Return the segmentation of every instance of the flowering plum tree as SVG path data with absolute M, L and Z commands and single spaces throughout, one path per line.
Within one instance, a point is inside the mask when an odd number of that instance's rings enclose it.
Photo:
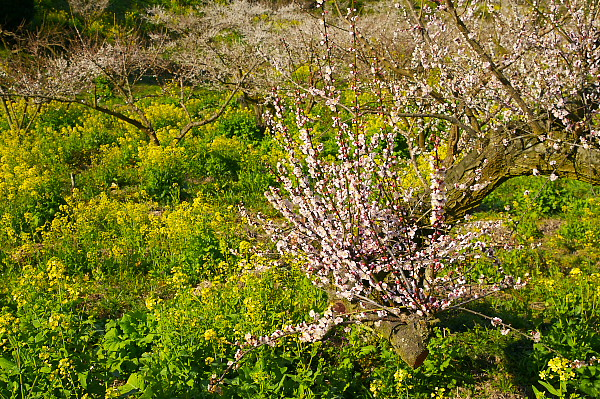
M 600 96 L 600 49 L 599 4 L 595 1 L 552 1 L 533 2 L 507 1 L 472 2 L 468 1 L 408 1 L 385 8 L 381 3 L 379 12 L 359 18 L 351 12 L 339 17 L 347 23 L 343 29 L 356 36 L 357 46 L 347 48 L 348 58 L 335 67 L 340 73 L 356 60 L 362 81 L 371 83 L 375 79 L 386 84 L 380 91 L 387 94 L 388 114 L 395 126 L 401 126 L 412 156 L 417 156 L 425 147 L 426 140 L 435 135 L 443 144 L 442 162 L 446 169 L 447 202 L 445 206 L 448 221 L 457 220 L 475 206 L 501 183 L 513 176 L 536 174 L 571 178 L 598 183 L 598 115 Z M 348 43 L 336 44 L 331 24 L 327 33 L 332 47 L 341 48 Z M 376 107 L 362 111 L 380 112 Z
M 467 259 L 487 252 L 484 245 L 468 235 L 450 235 L 448 229 L 502 182 L 517 175 L 546 174 L 553 180 L 562 175 L 598 184 L 600 73 L 600 51 L 599 2 L 557 1 L 534 2 L 500 1 L 472 2 L 440 1 L 409 1 L 360 18 L 354 9 L 342 10 L 319 1 L 322 14 L 321 47 L 317 83 L 295 91 L 292 110 L 296 123 L 291 129 L 282 98 L 275 97 L 272 131 L 279 136 L 287 154 L 278 167 L 282 187 L 273 189 L 266 196 L 291 224 L 291 228 L 269 227 L 281 251 L 305 257 L 307 274 L 332 295 L 332 306 L 323 317 L 316 315 L 316 323 L 287 327 L 266 337 L 247 337 L 250 347 L 270 343 L 287 334 L 298 333 L 306 340 L 321 339 L 333 325 L 354 321 L 373 323 L 411 366 L 419 365 L 426 355 L 427 317 L 503 288 L 519 288 L 523 283 L 503 274 L 500 266 L 492 284 L 478 284 L 468 279 Z M 336 137 L 334 157 L 326 156 L 315 125 L 325 117 L 323 110 L 311 112 L 313 99 L 320 99 L 331 111 L 331 129 Z M 368 126 L 374 117 L 385 124 L 376 132 Z M 405 143 L 408 156 L 401 160 L 396 147 Z M 339 39 L 340 29 L 351 40 Z
M 311 37 L 308 33 L 317 24 L 312 20 L 305 24 L 298 23 L 305 17 L 298 8 L 284 7 L 277 10 L 244 1 L 238 1 L 231 4 L 214 3 L 205 7 L 199 12 L 180 16 L 157 6 L 149 9 L 143 22 L 149 26 L 149 33 L 124 29 L 107 38 L 88 35 L 84 32 L 72 32 L 74 37 L 55 37 L 45 30 L 23 38 L 14 45 L 12 54 L 0 63 L 0 95 L 4 111 L 11 108 L 14 98 L 78 104 L 112 116 L 139 129 L 155 144 L 161 143 L 157 130 L 141 104 L 148 94 L 135 88 L 142 80 L 160 85 L 164 91 L 179 97 L 179 105 L 188 119 L 180 128 L 178 133 L 172 140 L 177 144 L 194 128 L 211 123 L 219 118 L 233 99 L 241 94 L 243 102 L 255 106 L 258 119 L 262 117 L 260 98 L 284 75 L 278 70 L 289 70 L 310 55 L 310 48 L 298 40 L 296 48 L 282 44 L 280 37 L 291 30 L 306 33 L 297 37 Z M 218 90 L 230 93 L 214 113 L 195 114 L 189 104 L 191 99 L 198 95 L 198 88 Z M 75 1 L 70 3 L 74 12 L 91 15 L 105 3 Z M 277 65 L 273 68 L 269 61 L 290 61 L 288 65 Z M 106 98 L 106 85 L 112 87 L 111 98 Z
M 81 35 L 73 40 L 54 41 L 41 31 L 38 36 L 23 41 L 13 56 L 0 65 L 0 93 L 5 110 L 14 99 L 22 98 L 36 102 L 54 101 L 80 105 L 114 117 L 135 127 L 145 134 L 152 143 L 157 144 L 161 142 L 156 128 L 140 103 L 149 95 L 134 88 L 144 79 L 151 79 L 159 83 L 163 90 L 179 89 L 181 100 L 179 104 L 186 112 L 188 119 L 174 139 L 178 143 L 194 128 L 213 122 L 221 115 L 236 93 L 235 86 L 218 110 L 209 115 L 195 114 L 188 110 L 189 93 L 199 86 L 189 76 L 188 69 L 176 62 L 169 62 L 167 55 L 170 48 L 167 42 L 158 40 L 151 41 L 134 32 L 121 32 L 110 40 L 85 38 Z M 185 86 L 177 83 L 188 76 Z M 241 75 L 239 85 L 247 75 Z M 108 94 L 106 87 L 112 88 Z
M 422 120 L 425 124 L 434 120 L 449 122 L 445 131 L 448 198 L 445 209 L 454 221 L 471 209 L 502 182 L 511 177 L 529 174 L 545 174 L 554 179 L 560 175 L 598 184 L 598 115 L 600 96 L 600 31 L 598 14 L 600 10 L 599 2 L 486 2 L 460 3 L 444 1 L 417 8 L 410 2 L 400 11 L 413 26 L 405 25 L 414 39 L 410 60 L 403 66 L 383 58 L 377 59 L 399 77 L 394 90 L 394 102 L 401 104 L 418 104 L 418 112 L 399 112 L 397 116 Z
M 405 361 L 414 366 L 420 365 L 427 355 L 428 319 L 436 313 L 483 294 L 521 285 L 521 280 L 515 282 L 510 276 L 503 276 L 493 284 L 479 284 L 474 292 L 475 283 L 467 278 L 468 258 L 488 254 L 487 247 L 472 234 L 450 236 L 444 223 L 445 170 L 433 150 L 431 157 L 429 182 L 431 211 L 428 220 L 420 220 L 413 207 L 422 200 L 418 192 L 404 182 L 405 170 L 394 149 L 398 133 L 395 129 L 369 134 L 360 120 L 345 121 L 338 115 L 333 116 L 333 127 L 336 131 L 337 158 L 331 159 L 323 156 L 324 146 L 315 141 L 309 118 L 300 107 L 295 110 L 299 137 L 295 138 L 281 121 L 283 117 L 282 105 L 277 101 L 273 130 L 280 134 L 287 156 L 278 166 L 281 188 L 272 188 L 266 196 L 291 224 L 292 229 L 280 228 L 271 223 L 267 228 L 277 240 L 277 248 L 283 253 L 292 253 L 304 259 L 306 272 L 315 284 L 325 289 L 330 295 L 332 305 L 327 314 L 314 325 L 304 326 L 309 330 L 289 330 L 302 333 L 307 341 L 322 338 L 334 325 L 352 320 L 371 324 L 389 340 Z

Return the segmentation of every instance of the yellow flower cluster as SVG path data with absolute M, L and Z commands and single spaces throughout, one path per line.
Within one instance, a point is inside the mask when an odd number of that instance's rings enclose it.
M 43 271 L 34 268 L 30 265 L 23 266 L 22 274 L 17 281 L 17 286 L 13 290 L 12 295 L 13 299 L 19 307 L 21 307 L 28 303 L 30 300 L 36 293 L 45 291 L 48 289 L 47 284 L 47 274 Z
M 436 387 L 434 392 L 431 395 L 432 398 L 439 399 L 446 397 L 446 388 L 440 387 Z
M 384 385 L 382 381 L 379 380 L 375 380 L 371 382 L 369 389 L 374 397 L 379 397 L 381 394 L 384 387 Z
M 60 259 L 53 257 L 47 262 L 46 269 L 47 276 L 49 285 L 54 286 L 59 285 L 65 279 L 66 275 L 66 267 Z
M 597 248 L 600 243 L 600 231 L 596 230 L 587 230 L 584 234 L 584 246 L 588 248 Z
M 571 366 L 571 362 L 565 358 L 559 357 L 555 357 L 548 362 L 548 368 L 540 373 L 540 378 L 545 380 L 553 378 L 557 375 L 561 381 L 567 381 L 572 379 L 576 376 Z
M 214 216 L 214 210 L 200 195 L 191 203 L 187 202 L 183 202 L 173 210 L 168 210 L 163 213 L 160 227 L 148 233 L 150 239 L 155 240 L 157 245 L 162 241 L 169 245 L 184 245 L 189 242 L 189 238 L 197 234 L 198 230 L 206 226 Z
M 240 254 L 245 255 L 249 254 L 251 251 L 253 247 L 252 244 L 247 241 L 244 240 L 239 243 L 239 248 Z
M 18 329 L 19 322 L 19 318 L 16 318 L 13 314 L 9 312 L 9 309 L 5 307 L 2 310 L 0 314 L 0 338 L 5 335 L 9 335 L 15 333 Z
M 399 369 L 394 375 L 394 379 L 396 380 L 397 388 L 399 391 L 408 390 L 413 388 L 412 384 L 411 386 L 405 383 L 412 378 L 412 374 L 406 370 L 402 369 Z
M 540 280 L 540 284 L 544 285 L 546 289 L 547 288 L 550 289 L 554 287 L 556 282 L 555 281 L 555 280 L 548 278 L 543 278 Z
M 160 304 L 162 300 L 152 295 L 145 298 L 145 305 L 147 309 L 151 311 L 155 309 L 156 308 L 158 304 Z
M 27 198 L 33 200 L 42 199 L 40 192 L 42 187 L 50 183 L 52 177 L 49 171 L 42 171 L 39 167 L 23 164 L 12 166 L 4 162 L 0 168 L 0 193 L 5 200 L 12 201 L 18 198 Z
M 246 316 L 252 320 L 258 320 L 262 317 L 260 317 L 261 309 L 261 304 L 256 300 L 257 299 L 252 297 L 248 297 L 243 300 L 243 303 L 246 308 Z
M 68 319 L 65 315 L 58 313 L 53 313 L 49 318 L 48 322 L 51 329 L 53 330 L 64 329 L 68 328 Z
M 270 379 L 271 377 L 267 372 L 260 370 L 261 371 L 256 371 L 251 373 L 250 375 L 252 379 L 254 382 L 259 384 L 266 381 Z
M 58 366 L 58 370 L 60 374 L 64 376 L 68 375 L 70 370 L 73 369 L 72 361 L 67 358 L 64 358 L 59 360 Z
M 223 156 L 227 158 L 235 159 L 240 157 L 246 150 L 248 148 L 246 144 L 235 137 L 229 138 L 222 136 L 218 136 L 213 139 L 210 145 L 210 150 Z
M 186 274 L 180 267 L 176 266 L 170 271 L 173 273 L 171 279 L 173 286 L 178 289 L 178 292 L 180 292 L 187 286 L 188 282 L 188 277 Z
M 185 121 L 189 119 L 183 109 L 172 104 L 159 104 L 155 103 L 145 108 L 144 112 L 157 131 L 160 142 L 168 142 L 178 136 L 180 126 L 185 123 Z
M 121 392 L 119 388 L 120 387 L 115 386 L 113 387 L 109 387 L 106 389 L 105 398 L 106 399 L 112 398 L 116 398 L 121 396 Z
M 138 154 L 141 160 L 140 167 L 142 171 L 152 169 L 164 169 L 180 163 L 182 159 L 185 159 L 185 147 L 180 147 L 168 146 L 164 147 L 155 145 L 148 145 L 138 147 Z
M 41 350 L 38 356 L 39 358 L 45 362 L 45 364 L 48 364 L 48 362 L 46 362 L 50 357 L 50 351 L 48 346 L 45 345 L 41 347 Z
M 206 341 L 212 341 L 217 339 L 219 337 L 214 329 L 209 329 L 204 332 L 204 337 Z
M 574 268 L 569 272 L 570 276 L 575 277 L 581 276 L 583 274 L 580 268 Z

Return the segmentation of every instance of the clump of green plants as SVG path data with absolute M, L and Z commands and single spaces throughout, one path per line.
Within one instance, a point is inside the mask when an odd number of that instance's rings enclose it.
M 153 145 L 149 145 L 144 147 L 140 147 L 138 154 L 140 160 L 139 165 L 141 188 L 147 192 L 151 197 L 164 202 L 178 202 L 182 193 L 187 189 L 187 183 L 185 178 L 186 164 L 185 149 L 181 147 L 164 147 Z

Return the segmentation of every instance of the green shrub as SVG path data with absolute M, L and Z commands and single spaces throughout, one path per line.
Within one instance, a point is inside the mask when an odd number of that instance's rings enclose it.
M 186 172 L 188 163 L 184 147 L 174 147 L 170 146 L 164 147 L 152 145 L 139 147 L 138 152 L 139 162 L 138 166 L 140 175 L 140 187 L 148 193 L 151 197 L 164 203 L 177 203 L 187 188 Z
M 259 126 L 257 123 L 255 115 L 250 110 L 237 109 L 239 110 L 232 110 L 227 112 L 216 122 L 215 133 L 218 136 L 223 136 L 229 138 L 235 137 L 242 140 L 257 141 L 261 140 L 264 136 L 264 128 Z

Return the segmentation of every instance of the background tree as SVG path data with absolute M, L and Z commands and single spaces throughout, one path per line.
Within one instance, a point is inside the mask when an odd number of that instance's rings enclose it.
M 160 41 L 150 42 L 135 32 L 126 31 L 109 40 L 96 41 L 82 36 L 62 44 L 58 48 L 47 45 L 43 38 L 39 41 L 29 40 L 24 48 L 4 63 L 0 86 L 0 93 L 4 99 L 26 98 L 41 101 L 55 101 L 80 105 L 112 116 L 139 129 L 155 144 L 161 144 L 161 139 L 141 104 L 142 100 L 156 95 L 156 93 L 140 91 L 136 86 L 144 80 L 155 82 L 162 91 L 178 86 L 182 93 L 180 106 L 185 108 L 191 96 L 184 96 L 184 92 L 193 93 L 200 79 L 191 75 L 183 65 L 167 60 L 168 43 Z M 164 139 L 181 141 L 192 128 L 212 122 L 220 115 L 236 93 L 236 88 L 232 86 L 232 91 L 214 113 L 207 116 L 187 112 L 188 119 L 175 137 Z M 180 82 L 185 78 L 185 84 L 172 86 L 172 82 Z M 247 75 L 241 75 L 239 85 Z
M 78 104 L 113 116 L 141 130 L 157 145 L 161 141 L 139 102 L 148 95 L 135 88 L 143 81 L 151 82 L 170 92 L 176 91 L 180 100 L 179 105 L 189 118 L 172 141 L 179 142 L 194 128 L 215 121 L 235 96 L 240 95 L 240 102 L 254 110 L 258 123 L 262 125 L 262 108 L 265 97 L 271 89 L 301 65 L 310 65 L 310 42 L 315 35 L 318 20 L 308 19 L 299 9 L 289 6 L 275 10 L 259 4 L 238 1 L 227 5 L 213 4 L 186 15 L 179 15 L 158 6 L 150 9 L 145 20 L 151 33 L 146 35 L 139 30 L 122 28 L 108 37 L 90 34 L 84 28 L 69 39 L 52 40 L 42 31 L 35 37 L 23 38 L 14 49 L 14 55 L 5 60 L 0 79 L 0 94 L 4 99 L 25 98 Z M 187 104 L 198 94 L 198 89 L 218 90 L 229 93 L 214 113 L 196 116 Z M 110 84 L 112 98 L 107 97 L 104 88 Z M 296 38 L 289 44 L 284 37 Z
M 73 14 L 80 16 L 86 19 L 97 17 L 109 6 L 110 0 L 68 0 L 69 6 Z
M 289 82 L 294 80 L 294 73 L 300 68 L 313 66 L 318 55 L 314 50 L 314 43 L 318 36 L 319 19 L 312 17 L 294 3 L 276 7 L 267 3 L 239 0 L 226 3 L 212 3 L 202 7 L 201 11 L 187 15 L 178 15 L 159 6 L 149 9 L 148 21 L 154 26 L 154 30 L 162 29 L 172 48 L 171 58 L 187 70 L 180 78 L 184 81 L 201 79 L 206 86 L 219 90 L 230 90 L 236 86 L 241 95 L 240 103 L 254 110 L 259 124 L 264 124 L 262 118 L 264 101 L 273 87 L 281 85 L 289 87 Z M 241 85 L 239 77 L 247 75 Z

